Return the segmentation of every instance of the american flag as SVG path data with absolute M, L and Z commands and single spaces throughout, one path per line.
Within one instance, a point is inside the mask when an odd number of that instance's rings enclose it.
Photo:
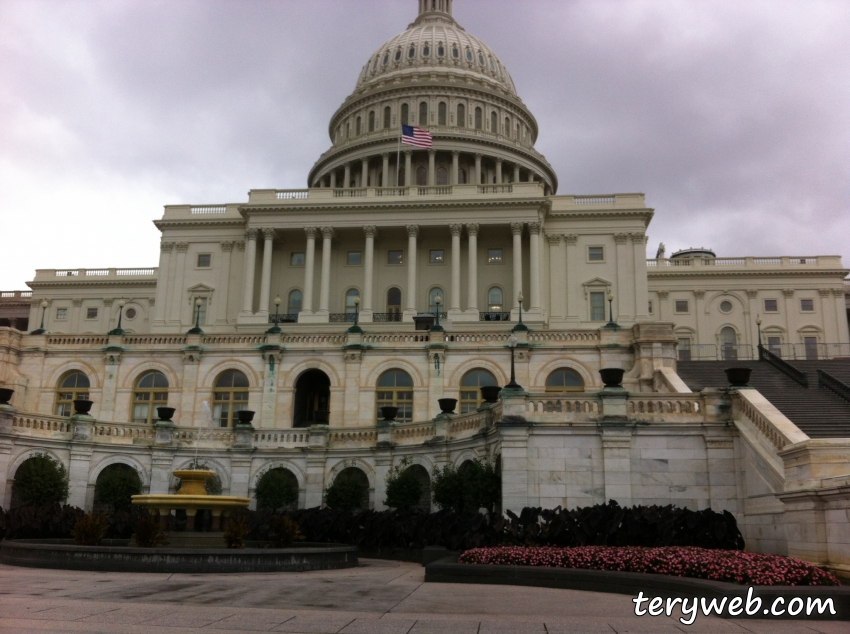
M 402 125 L 402 135 L 401 140 L 402 144 L 405 144 L 428 149 L 432 148 L 432 137 L 431 133 L 414 126 Z

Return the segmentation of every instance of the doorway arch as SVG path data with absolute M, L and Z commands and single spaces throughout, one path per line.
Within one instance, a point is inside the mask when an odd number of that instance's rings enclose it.
M 293 412 L 293 427 L 308 427 L 313 424 L 327 424 L 330 404 L 330 379 L 322 370 L 310 369 L 301 374 L 295 384 L 295 394 Z

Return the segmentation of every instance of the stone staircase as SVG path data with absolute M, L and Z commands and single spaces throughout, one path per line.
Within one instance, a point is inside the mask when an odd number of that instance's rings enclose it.
M 850 404 L 827 389 L 818 387 L 816 368 L 820 368 L 846 383 L 850 384 L 850 360 L 794 361 L 791 365 L 807 373 L 810 388 L 804 388 L 768 362 L 762 361 L 682 361 L 678 362 L 678 374 L 691 390 L 696 392 L 706 388 L 727 388 L 729 384 L 723 370 L 732 367 L 745 367 L 753 369 L 749 385 L 757 390 L 811 438 L 850 438 Z

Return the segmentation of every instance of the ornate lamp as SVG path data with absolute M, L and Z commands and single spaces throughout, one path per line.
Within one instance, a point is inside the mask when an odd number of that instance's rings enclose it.
M 508 345 L 511 351 L 511 369 L 510 382 L 505 387 L 505 389 L 513 389 L 520 390 L 523 388 L 515 381 L 515 357 L 514 353 L 519 341 L 513 333 L 508 339 Z
M 44 326 L 46 311 L 49 305 L 46 299 L 41 302 L 42 311 L 41 324 L 39 328 L 31 332 L 30 334 L 37 335 L 45 334 L 46 330 L 45 330 Z
M 445 331 L 440 324 L 440 314 L 441 310 L 442 298 L 439 294 L 434 299 L 434 303 L 436 304 L 437 308 L 435 320 L 435 324 L 430 328 L 430 331 L 441 332 Z
M 117 328 L 112 330 L 107 333 L 111 336 L 120 336 L 124 335 L 124 331 L 122 327 L 123 310 L 126 303 L 123 299 L 118 303 L 119 307 L 118 323 Z
M 524 298 L 521 292 L 517 296 L 517 300 L 519 304 L 519 319 L 517 324 L 513 327 L 512 332 L 521 331 L 528 331 L 528 327 L 522 322 L 522 309 Z
M 359 325 L 359 307 L 361 300 L 359 294 L 353 299 L 355 309 L 354 318 L 354 325 L 349 328 L 348 331 L 350 333 L 363 333 L 362 329 Z
M 187 332 L 187 334 L 200 335 L 204 333 L 199 324 L 200 310 L 203 305 L 203 301 L 201 298 L 197 298 L 195 302 L 195 326 Z
M 614 297 L 610 290 L 607 295 L 607 299 L 609 303 L 609 321 L 604 328 L 611 329 L 618 329 L 619 325 L 614 321 L 613 316 L 613 301 Z
M 274 299 L 275 309 L 275 313 L 274 322 L 273 326 L 266 331 L 267 334 L 278 334 L 282 332 L 279 323 L 279 309 L 282 299 L 278 296 Z

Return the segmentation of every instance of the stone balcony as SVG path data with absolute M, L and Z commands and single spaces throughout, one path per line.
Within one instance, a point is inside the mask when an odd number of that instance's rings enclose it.
M 840 270 L 844 268 L 840 256 L 781 256 L 777 257 L 705 258 L 691 258 L 647 259 L 648 275 L 681 275 L 715 273 L 725 272 L 736 269 L 759 270 L 792 269 L 815 270 Z

